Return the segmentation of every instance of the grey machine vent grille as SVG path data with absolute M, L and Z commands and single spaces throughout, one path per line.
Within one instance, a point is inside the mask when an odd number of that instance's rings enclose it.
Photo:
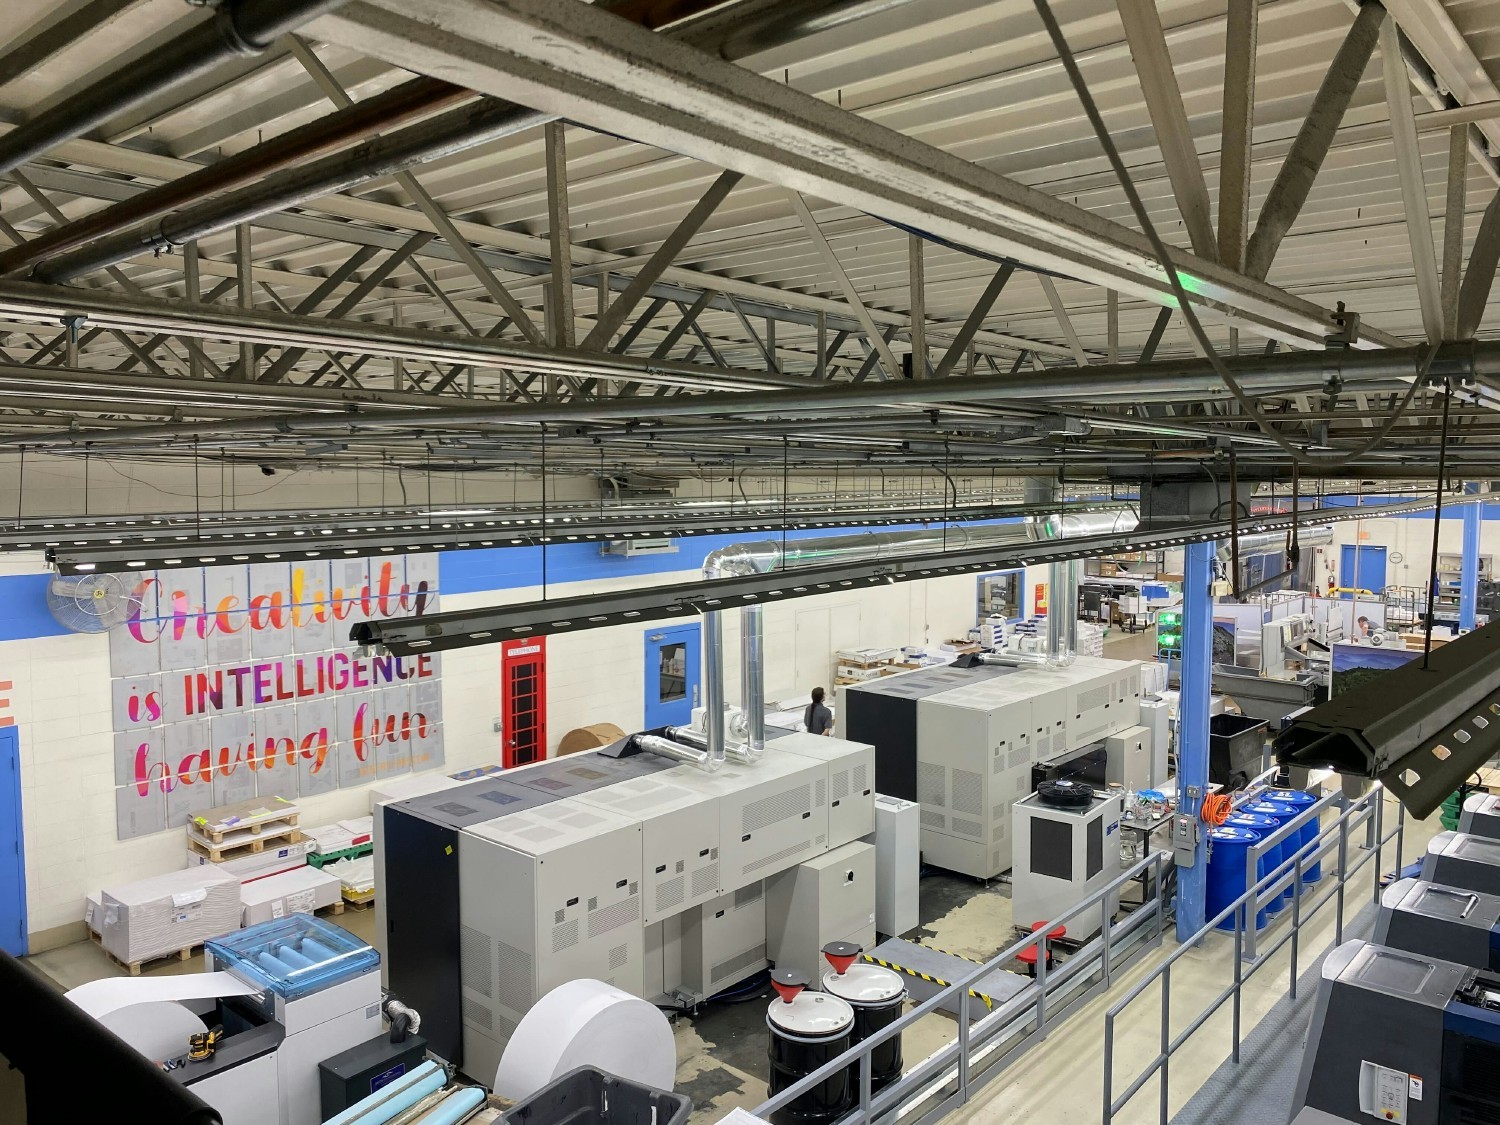
M 608 964 L 609 970 L 613 971 L 625 965 L 628 959 L 628 944 L 621 944 L 610 949 L 608 957 Z
M 693 871 L 691 885 L 691 893 L 694 898 L 701 897 L 717 889 L 719 882 L 719 869 L 717 861 Z
M 491 1009 L 481 1002 L 465 996 L 462 1000 L 462 1019 L 486 1030 L 493 1030 L 493 1017 Z
M 734 896 L 734 908 L 738 909 L 761 899 L 763 894 L 763 883 L 758 881 L 735 890 Z
M 499 971 L 496 998 L 501 1005 L 513 1011 L 523 1012 L 529 1009 L 533 1000 L 533 963 L 529 954 L 507 943 L 496 941 Z
M 950 822 L 951 830 L 956 833 L 976 838 L 982 837 L 983 831 L 982 825 L 977 821 L 970 820 L 953 817 Z
M 554 920 L 555 924 L 560 925 L 565 921 L 565 909 L 559 909 L 555 911 Z
M 461 927 L 460 942 L 460 965 L 461 979 L 465 987 L 492 998 L 494 994 L 494 979 L 489 936 L 480 931 L 466 925 Z
M 685 863 L 682 859 L 675 862 L 675 874 L 682 874 L 685 869 Z
M 1108 684 L 1079 693 L 1078 704 L 1080 712 L 1094 709 L 1102 705 L 1107 706 L 1112 700 L 1114 695 L 1113 686 Z
M 786 847 L 777 852 L 745 865 L 741 873 L 747 875 L 773 865 L 809 850 L 812 845 L 806 840 L 802 840 Z
M 832 775 L 831 784 L 831 799 L 836 801 L 845 799 L 850 794 L 850 770 L 844 769 Z
M 922 825 L 927 827 L 936 828 L 943 828 L 946 824 L 946 814 L 938 811 L 924 809 L 921 810 L 920 819 Z
M 952 808 L 954 812 L 974 816 L 982 815 L 983 805 L 983 784 L 981 775 L 977 772 L 955 768 L 952 772 Z
M 735 983 L 753 966 L 757 966 L 765 960 L 767 946 L 763 943 L 712 967 L 711 974 L 711 981 L 716 991 L 723 985 Z
M 598 911 L 589 917 L 589 937 L 593 938 L 599 935 L 636 920 L 639 914 L 639 896 L 632 896 L 613 905 Z
M 1004 749 L 1005 743 L 1002 742 L 1000 746 L 993 752 L 991 770 L 992 775 L 999 775 L 1005 770 L 1007 757 L 1006 752 Z
M 1007 768 L 1013 769 L 1030 764 L 1030 752 L 1028 747 L 1022 745 L 1010 751 L 1007 761 Z
M 658 884 L 656 892 L 655 909 L 659 911 L 670 909 L 679 905 L 684 901 L 684 876 L 676 876 L 671 879 Z
M 818 808 L 824 807 L 827 802 L 827 783 L 826 778 L 818 778 L 815 783 L 815 798 L 813 803 L 813 807 Z
M 517 1029 L 518 1021 L 512 1020 L 502 1014 L 496 1013 L 494 1023 L 494 1030 L 502 1043 L 507 1042 Z
M 1029 792 L 1030 780 L 1029 773 L 1024 772 L 1015 778 L 1015 791 L 1017 795 L 1023 797 Z
M 570 948 L 578 942 L 580 928 L 578 919 L 573 919 L 560 926 L 554 926 L 552 934 L 552 952 L 557 953 Z
M 932 763 L 922 763 L 918 762 L 918 800 L 920 804 L 946 807 L 946 767 Z
M 742 811 L 741 833 L 750 833 L 810 811 L 808 786 L 803 785 L 747 804 Z
M 861 763 L 854 768 L 852 776 L 852 791 L 862 794 L 869 786 L 867 764 Z
M 598 900 L 597 896 L 591 896 L 588 901 L 587 910 L 590 912 L 594 911 L 598 909 Z

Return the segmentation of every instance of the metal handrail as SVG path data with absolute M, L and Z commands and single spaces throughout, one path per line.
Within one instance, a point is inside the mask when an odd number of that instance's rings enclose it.
M 1337 819 L 1321 829 L 1317 837 L 1300 847 L 1289 864 L 1263 878 L 1211 919 L 1105 1013 L 1103 1124 L 1108 1125 L 1153 1076 L 1159 1074 L 1159 1123 L 1166 1125 L 1169 1119 L 1170 1058 L 1232 998 L 1232 1061 L 1240 1062 L 1242 993 L 1244 984 L 1282 948 L 1291 943 L 1289 995 L 1296 1000 L 1300 929 L 1330 901 L 1337 901 L 1334 946 L 1342 943 L 1346 882 L 1373 860 L 1378 870 L 1384 844 L 1395 839 L 1399 865 L 1404 839 L 1404 807 L 1398 806 L 1397 827 L 1388 835 L 1381 835 L 1385 790 L 1378 782 L 1371 791 L 1346 808 Z M 1172 967 L 1223 922 L 1234 917 L 1233 980 L 1175 1037 L 1170 1032 Z M 1116 1099 L 1113 1070 L 1115 1025 L 1120 1014 L 1159 980 L 1161 984 L 1161 1027 L 1158 1053 Z M 1266 951 L 1247 965 L 1244 946 L 1245 935 L 1254 931 L 1255 905 L 1290 874 L 1295 878 L 1290 928 Z M 1326 850 L 1325 837 L 1337 835 L 1337 879 L 1304 910 L 1303 866 Z M 1348 851 L 1349 831 L 1363 824 L 1370 826 L 1365 855 L 1350 866 Z M 1309 817 L 1328 803 L 1322 800 L 1301 814 Z M 1285 834 L 1301 826 L 1296 818 L 1283 827 Z M 1380 901 L 1379 878 L 1374 881 L 1373 901 Z
M 1107 987 L 1113 968 L 1113 946 L 1119 937 L 1129 937 L 1154 920 L 1149 940 L 1158 940 L 1165 928 L 1164 876 L 1172 866 L 1170 852 L 1158 851 L 1141 859 L 1093 895 L 1010 946 L 886 1026 L 764 1102 L 751 1112 L 764 1119 L 854 1063 L 859 1062 L 859 1105 L 852 1120 L 867 1122 L 914 1098 L 932 1097 L 932 1084 L 945 1085 L 956 1077 L 959 1089 L 945 1100 L 945 1105 L 967 1102 L 971 1090 L 970 1069 L 977 1053 L 1020 1019 L 1029 1021 L 1035 1014 L 1039 1038 L 1046 1035 L 1049 978 L 1055 993 L 1097 967 Z M 938 1008 L 957 1003 L 958 1036 L 878 1094 L 872 1093 L 870 1055 L 880 1046 Z M 1035 984 L 999 1006 L 971 1026 L 969 1016 L 974 986 L 986 975 L 1015 959 L 1024 949 L 1037 948 Z M 1048 971 L 1045 944 L 1049 930 L 1098 910 L 1101 924 L 1098 936 L 1058 969 Z M 1156 895 L 1116 924 L 1111 916 L 1120 891 L 1150 870 Z

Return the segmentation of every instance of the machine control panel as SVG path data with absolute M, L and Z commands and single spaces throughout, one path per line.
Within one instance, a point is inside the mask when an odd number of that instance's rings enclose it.
M 1196 817 L 1185 813 L 1179 813 L 1172 820 L 1172 834 L 1174 861 L 1178 867 L 1190 868 L 1196 865 L 1198 837 L 1198 822 Z

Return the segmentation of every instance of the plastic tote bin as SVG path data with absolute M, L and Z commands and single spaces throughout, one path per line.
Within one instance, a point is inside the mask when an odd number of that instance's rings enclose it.
M 509 1125 L 685 1125 L 692 1108 L 692 1101 L 686 1096 L 659 1090 L 617 1077 L 595 1068 L 585 1067 L 569 1072 L 504 1113 L 499 1119 Z
M 1262 772 L 1264 745 L 1268 724 L 1267 720 L 1238 715 L 1220 714 L 1209 717 L 1209 781 L 1231 790 L 1243 788 L 1250 778 Z

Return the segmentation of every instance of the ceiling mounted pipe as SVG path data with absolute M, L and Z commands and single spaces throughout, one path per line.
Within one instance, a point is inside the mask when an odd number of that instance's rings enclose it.
M 106 74 L 0 138 L 0 175 L 5 175 L 62 143 L 90 131 L 117 114 L 140 105 L 160 93 L 209 72 L 229 59 L 263 53 L 276 39 L 311 20 L 339 8 L 346 0 L 226 0 L 188 31 L 149 53 L 143 59 Z

